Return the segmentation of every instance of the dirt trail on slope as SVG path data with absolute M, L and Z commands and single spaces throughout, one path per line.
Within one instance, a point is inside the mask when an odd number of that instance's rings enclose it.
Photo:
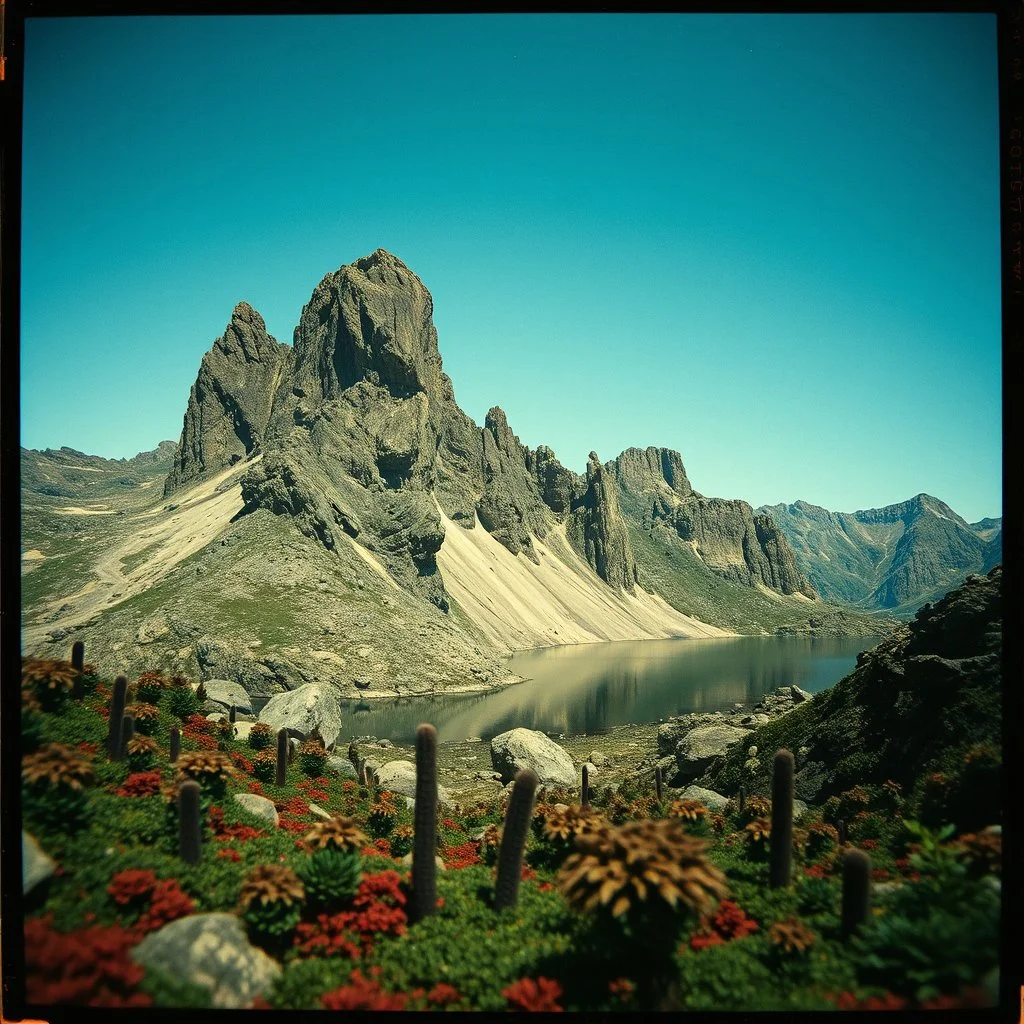
M 38 644 L 53 630 L 81 626 L 100 613 L 150 588 L 170 573 L 181 561 L 200 550 L 222 533 L 243 505 L 239 483 L 242 474 L 259 460 L 260 456 L 250 462 L 241 463 L 195 486 L 174 493 L 174 508 L 168 511 L 162 497 L 159 505 L 127 517 L 124 522 L 130 532 L 115 539 L 110 547 L 98 556 L 91 570 L 94 578 L 74 594 L 56 599 L 39 609 L 31 622 L 23 625 L 22 642 L 26 649 Z M 128 571 L 122 562 L 143 558 Z

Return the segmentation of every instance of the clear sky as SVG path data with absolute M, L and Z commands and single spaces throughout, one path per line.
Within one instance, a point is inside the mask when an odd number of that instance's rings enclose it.
M 383 246 L 415 270 L 433 294 L 441 354 L 461 407 L 481 425 L 488 407 L 499 404 L 525 445 L 550 444 L 565 465 L 582 472 L 590 449 L 607 461 L 628 446 L 660 445 L 680 450 L 694 487 L 706 495 L 769 503 L 802 499 L 839 512 L 878 507 L 927 491 L 971 521 L 1001 514 L 1001 359 L 996 41 L 994 14 L 598 15 L 590 14 L 90 18 L 26 21 L 20 443 L 124 458 L 178 436 L 199 362 L 243 298 L 262 313 L 273 336 L 289 343 L 303 305 L 322 276 Z

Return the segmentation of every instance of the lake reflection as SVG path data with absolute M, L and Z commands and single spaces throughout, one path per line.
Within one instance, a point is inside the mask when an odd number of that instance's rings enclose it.
M 734 702 L 753 702 L 779 686 L 793 683 L 812 693 L 828 688 L 853 669 L 858 653 L 877 644 L 877 638 L 732 637 L 616 642 L 549 648 L 515 654 L 508 668 L 528 681 L 490 693 L 364 701 L 343 701 L 343 740 L 358 735 L 374 735 L 401 743 L 414 743 L 416 727 L 424 720 L 434 723 L 442 740 L 462 740 L 475 735 L 485 740 L 518 725 L 550 733 L 595 734 L 621 724 L 654 722 L 669 716 L 694 711 L 728 710 Z

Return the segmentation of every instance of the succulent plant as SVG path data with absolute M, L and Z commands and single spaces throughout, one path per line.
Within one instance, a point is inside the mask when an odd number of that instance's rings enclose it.
M 411 824 L 402 823 L 395 827 L 389 838 L 392 855 L 398 857 L 402 857 L 409 853 L 412 849 L 414 840 L 414 828 Z
M 737 813 L 738 824 L 744 825 L 759 819 L 770 819 L 771 805 L 768 799 L 755 795 L 746 795 L 743 811 Z
M 132 739 L 135 733 L 135 719 L 133 715 L 129 713 L 125 713 L 122 717 L 120 749 L 122 759 L 126 751 L 128 742 Z
M 377 800 L 370 805 L 367 818 L 367 824 L 372 835 L 376 838 L 381 838 L 386 836 L 390 833 L 399 814 L 398 808 L 393 801 L 393 795 L 386 792 L 379 795 Z
M 302 882 L 291 868 L 281 863 L 255 866 L 243 882 L 240 891 L 239 900 L 243 918 L 250 929 L 258 936 L 279 939 L 292 931 L 300 919 L 305 892 Z
M 792 752 L 785 749 L 778 749 L 773 764 L 771 812 L 772 816 L 769 865 L 769 883 L 772 888 L 786 887 L 791 883 L 792 871 L 794 778 L 795 762 Z
M 200 711 L 201 703 L 186 681 L 181 685 L 174 685 L 168 690 L 164 700 L 164 704 L 168 712 L 183 721 Z
M 780 952 L 787 954 L 801 954 L 806 952 L 815 942 L 817 938 L 816 934 L 805 926 L 796 916 L 790 916 L 784 920 L 774 923 L 769 930 L 769 937 L 772 944 L 778 948 Z
M 766 818 L 758 818 L 746 825 L 744 829 L 748 854 L 752 859 L 760 861 L 767 859 L 771 832 L 771 822 Z
M 327 760 L 326 751 L 322 744 L 312 739 L 308 739 L 299 746 L 298 755 L 300 767 L 307 776 L 314 778 L 321 776 L 326 768 Z
M 151 670 L 141 674 L 136 683 L 136 692 L 140 701 L 155 705 L 159 703 L 170 686 L 169 681 L 159 671 Z
M 180 755 L 181 745 L 181 730 L 177 727 L 172 727 L 170 731 L 170 742 L 169 759 L 171 763 L 175 763 Z
M 277 786 L 285 786 L 287 777 L 287 769 L 290 759 L 290 750 L 289 735 L 287 729 L 280 729 L 277 734 L 276 776 L 275 781 Z
M 152 767 L 159 752 L 159 744 L 151 737 L 144 735 L 134 735 L 126 744 L 126 756 L 132 771 L 142 771 Z
M 608 823 L 600 813 L 593 808 L 568 805 L 545 805 L 541 815 L 541 833 L 545 839 L 571 844 L 576 836 L 600 831 L 608 827 Z
M 663 801 L 663 774 L 661 765 L 657 765 L 655 769 L 655 783 L 656 797 L 659 804 Z
M 1001 875 L 1002 857 L 1001 833 L 987 828 L 979 833 L 964 833 L 954 843 L 960 858 L 968 865 L 968 877 L 979 878 L 989 873 Z
M 195 781 L 187 780 L 178 785 L 177 796 L 179 855 L 184 862 L 193 864 L 198 863 L 201 857 L 201 824 L 200 819 L 201 797 L 200 787 Z
M 501 841 L 501 830 L 499 826 L 493 823 L 486 826 L 479 840 L 479 855 L 485 865 L 492 866 L 497 862 Z
M 29 690 L 44 709 L 53 710 L 73 694 L 79 674 L 71 662 L 59 660 L 23 657 L 21 668 L 21 685 L 23 690 Z
M 522 769 L 516 774 L 506 814 L 498 860 L 494 905 L 499 910 L 516 905 L 522 869 L 522 860 L 531 820 L 534 800 L 539 779 L 531 769 Z
M 708 807 L 699 801 L 690 799 L 678 799 L 672 801 L 667 809 L 668 817 L 677 818 L 685 822 L 696 823 L 707 818 L 708 812 Z
M 414 820 L 414 836 L 411 881 L 412 892 L 409 907 L 409 919 L 416 922 L 434 913 L 436 909 L 437 790 L 437 733 L 433 725 L 424 722 L 416 730 L 416 778 Z
M 204 791 L 213 796 L 221 796 L 225 792 L 227 781 L 238 774 L 228 755 L 219 751 L 204 751 L 181 753 L 176 762 L 178 773 L 177 779 L 179 783 L 188 780 L 196 781 Z
M 72 644 L 71 663 L 73 667 L 77 672 L 82 673 L 84 669 L 85 664 L 84 660 L 85 646 L 83 641 L 77 640 Z
M 558 878 L 559 885 L 571 906 L 580 912 L 607 911 L 615 918 L 626 916 L 633 908 L 659 903 L 674 912 L 686 910 L 696 914 L 707 913 L 715 901 L 727 895 L 725 876 L 703 855 L 708 843 L 686 833 L 677 818 L 633 822 L 578 836 L 575 842 L 577 852 L 570 855 Z
M 156 728 L 159 718 L 160 712 L 157 706 L 147 703 L 137 703 L 130 706 L 126 712 L 134 717 L 135 731 L 150 736 Z
M 336 815 L 328 820 L 323 820 L 313 824 L 301 841 L 304 849 L 313 850 L 333 847 L 342 850 L 360 850 L 369 843 L 369 838 L 353 819 Z
M 251 749 L 258 751 L 264 750 L 272 745 L 273 741 L 273 733 L 269 724 L 261 721 L 256 721 L 252 726 L 249 733 L 247 742 Z
M 60 787 L 79 791 L 94 781 L 95 777 L 93 770 L 88 761 L 72 748 L 59 743 L 47 743 L 22 759 L 22 779 L 31 787 Z
M 583 764 L 581 771 L 581 805 L 584 807 L 589 807 L 590 800 L 589 795 L 589 771 L 587 765 Z
M 846 938 L 856 933 L 867 920 L 870 912 L 871 862 L 867 853 L 858 849 L 850 849 L 843 858 L 842 870 L 841 933 Z
M 277 771 L 277 764 L 278 758 L 276 752 L 268 749 L 258 751 L 252 760 L 253 774 L 259 781 L 269 783 L 275 780 Z
M 835 827 L 826 823 L 817 823 L 810 826 L 807 835 L 806 847 L 807 853 L 812 859 L 834 850 L 839 844 L 839 833 Z
M 297 873 L 304 887 L 307 898 L 311 905 L 327 913 L 335 912 L 356 893 L 361 877 L 362 864 L 360 856 L 353 849 L 341 850 L 335 847 L 327 847 L 313 852 L 298 868 Z

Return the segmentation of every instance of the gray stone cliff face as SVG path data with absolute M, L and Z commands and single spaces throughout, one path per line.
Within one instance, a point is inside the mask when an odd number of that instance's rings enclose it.
M 164 492 L 167 496 L 180 485 L 217 472 L 260 450 L 270 418 L 274 394 L 290 358 L 291 350 L 268 335 L 263 318 L 247 302 L 237 304 L 224 334 L 204 357 L 189 399 L 179 446 L 172 469 L 165 483 Z

